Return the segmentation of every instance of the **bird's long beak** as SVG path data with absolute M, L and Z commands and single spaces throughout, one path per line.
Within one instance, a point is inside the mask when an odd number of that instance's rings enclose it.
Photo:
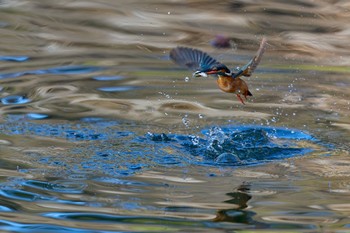
M 218 70 L 217 70 L 205 69 L 207 70 L 202 70 L 194 72 L 193 75 L 195 77 L 208 77 L 208 75 L 215 74 L 219 73 L 218 72 Z
M 208 74 L 214 74 L 218 73 L 218 70 L 211 70 L 204 73 Z

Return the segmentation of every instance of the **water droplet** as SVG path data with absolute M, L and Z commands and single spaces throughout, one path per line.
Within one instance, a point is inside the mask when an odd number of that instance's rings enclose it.
M 185 126 L 187 129 L 189 126 L 189 124 L 190 122 L 187 117 L 188 117 L 187 113 L 182 119 L 182 122 Z
M 193 146 L 197 146 L 199 143 L 199 137 L 194 135 L 189 135 L 189 137 L 191 141 Z
M 277 122 L 277 119 L 274 117 L 272 117 L 271 121 L 273 122 Z
M 206 136 L 207 136 L 207 149 L 210 150 L 214 149 L 215 151 L 214 146 L 221 148 L 221 146 L 227 138 L 227 136 L 223 130 L 219 127 L 214 127 L 212 128 L 211 128 Z

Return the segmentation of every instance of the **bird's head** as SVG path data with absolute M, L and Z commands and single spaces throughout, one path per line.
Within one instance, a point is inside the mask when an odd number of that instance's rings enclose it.
M 231 72 L 224 64 L 218 63 L 219 64 L 215 64 L 210 67 L 206 68 L 204 68 L 193 73 L 193 76 L 197 77 L 202 76 L 206 77 L 206 76 L 215 74 L 218 75 L 229 75 L 229 77 L 232 73 Z

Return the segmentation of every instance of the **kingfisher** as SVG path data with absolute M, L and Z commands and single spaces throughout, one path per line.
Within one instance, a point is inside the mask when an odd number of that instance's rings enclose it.
M 247 101 L 247 96 L 252 96 L 252 93 L 249 91 L 248 86 L 245 81 L 241 78 L 242 76 L 247 77 L 251 76 L 254 71 L 260 62 L 263 54 L 266 49 L 267 41 L 265 37 L 263 37 L 260 44 L 259 48 L 254 57 L 245 65 L 232 71 L 225 65 L 219 62 L 215 59 L 204 52 L 200 50 L 192 48 L 184 47 L 176 47 L 170 51 L 170 57 L 174 62 L 180 66 L 187 68 L 193 71 L 193 77 L 206 77 L 209 75 L 215 75 L 217 78 L 217 83 L 219 88 L 223 91 L 229 93 L 234 93 L 242 104 L 245 104 L 243 100 L 242 95 Z

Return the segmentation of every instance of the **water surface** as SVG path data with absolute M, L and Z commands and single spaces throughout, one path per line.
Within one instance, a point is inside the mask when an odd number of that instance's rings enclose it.
M 349 206 L 350 94 L 349 67 L 349 4 L 345 1 L 267 1 L 260 3 L 233 1 L 214 3 L 210 1 L 72 1 L 1 1 L 0 6 L 0 30 L 2 37 L 0 48 L 0 230 L 6 232 L 231 232 L 238 230 L 249 232 L 348 232 L 350 227 Z M 168 52 L 177 45 L 194 47 L 204 50 L 231 67 L 243 66 L 255 53 L 263 36 L 267 37 L 269 45 L 260 65 L 254 74 L 246 80 L 254 96 L 243 105 L 234 96 L 220 91 L 213 78 L 192 78 L 191 73 L 178 67 L 169 60 Z

